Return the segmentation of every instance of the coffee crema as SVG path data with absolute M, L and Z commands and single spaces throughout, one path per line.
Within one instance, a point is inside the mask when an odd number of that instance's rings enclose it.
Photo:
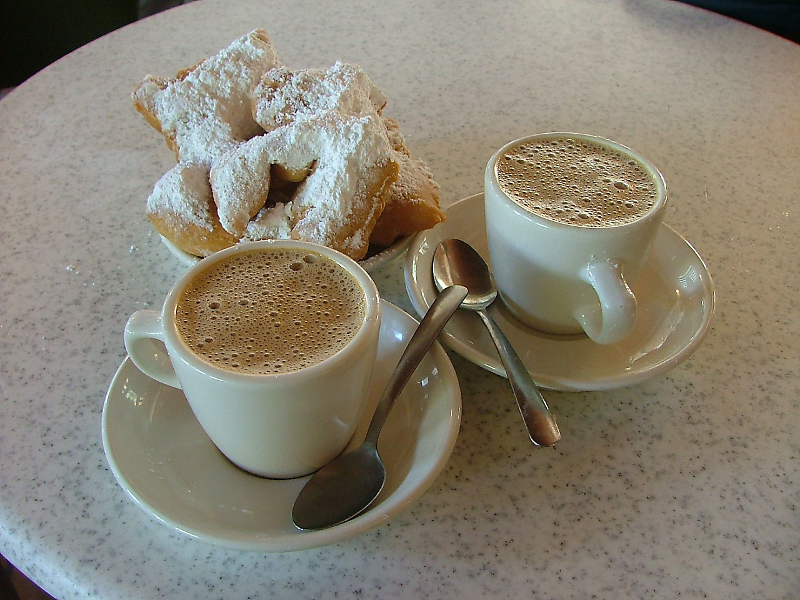
M 176 308 L 176 322 L 180 335 L 195 354 L 206 362 L 229 371 L 250 374 L 269 375 L 296 371 L 318 363 L 340 351 L 352 340 L 364 322 L 366 311 L 365 294 L 356 278 L 332 259 L 315 252 L 277 248 L 237 254 L 214 264 L 199 274 L 184 290 Z
M 580 138 L 563 136 L 523 142 L 507 150 L 498 158 L 495 168 L 498 183 L 503 192 L 522 208 L 538 216 L 564 224 L 598 228 L 618 226 L 636 221 L 650 210 L 657 202 L 659 190 L 653 175 L 638 160 L 611 147 Z

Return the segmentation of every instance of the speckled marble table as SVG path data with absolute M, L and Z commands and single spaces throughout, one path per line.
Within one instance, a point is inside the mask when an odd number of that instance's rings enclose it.
M 344 1 L 298 0 L 289 11 L 278 2 L 205 0 L 158 15 L 90 44 L 41 72 L 0 102 L 0 311 L 0 551 L 56 598 L 447 598 L 796 597 L 800 588 L 800 359 L 798 301 L 800 250 L 800 47 L 748 26 L 668 0 L 493 2 Z M 660 167 L 671 189 L 667 222 L 694 244 L 708 264 L 716 285 L 717 309 L 705 342 L 691 358 L 666 374 L 632 387 L 602 392 L 546 393 L 565 437 L 554 450 L 528 446 L 506 381 L 452 354 L 463 394 L 463 423 L 455 449 L 443 473 L 415 505 L 369 533 L 319 550 L 266 554 L 220 549 L 173 531 L 141 511 L 114 481 L 100 443 L 100 417 L 104 394 L 124 354 L 121 331 L 130 312 L 157 304 L 183 268 L 154 235 L 144 214 L 144 198 L 173 159 L 164 143 L 131 108 L 129 91 L 145 73 L 172 74 L 259 25 L 267 29 L 287 65 L 324 66 L 338 59 L 361 63 L 391 99 L 386 112 L 400 121 L 412 151 L 427 160 L 441 183 L 444 205 L 481 190 L 483 166 L 495 148 L 521 134 L 550 130 L 574 130 L 603 135 L 634 147 Z M 387 299 L 410 311 L 398 259 L 375 275 Z

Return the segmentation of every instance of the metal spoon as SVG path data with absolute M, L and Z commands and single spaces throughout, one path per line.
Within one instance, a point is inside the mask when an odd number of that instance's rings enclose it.
M 557 424 L 538 388 L 506 337 L 486 311 L 487 307 L 496 299 L 498 291 L 488 266 L 479 253 L 463 240 L 449 239 L 441 242 L 434 252 L 432 270 L 435 283 L 439 290 L 457 284 L 467 287 L 469 292 L 462 305 L 466 309 L 476 311 L 483 321 L 497 349 L 506 372 L 530 438 L 535 445 L 553 446 L 561 437 Z
M 292 519 L 296 526 L 305 530 L 317 530 L 339 524 L 356 516 L 365 510 L 379 494 L 385 482 L 386 471 L 377 449 L 377 442 L 380 431 L 393 404 L 418 365 L 445 325 L 467 295 L 467 289 L 459 285 L 444 288 L 422 320 L 409 342 L 379 402 L 368 429 L 364 442 L 357 449 L 341 455 L 323 467 L 310 478 L 301 491 L 293 506 Z

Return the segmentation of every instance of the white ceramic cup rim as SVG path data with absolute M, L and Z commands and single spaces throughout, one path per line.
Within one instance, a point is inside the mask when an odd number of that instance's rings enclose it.
M 547 132 L 520 137 L 505 144 L 491 157 L 487 165 L 487 180 L 495 189 L 496 195 L 505 202 L 512 204 L 519 215 L 548 227 L 585 230 L 586 231 L 607 231 L 612 230 L 619 231 L 626 228 L 632 228 L 642 221 L 651 218 L 663 209 L 667 201 L 667 189 L 663 175 L 651 162 L 635 151 L 624 145 L 609 139 L 594 135 L 570 132 Z M 657 200 L 650 209 L 632 221 L 626 223 L 596 227 L 565 223 L 548 218 L 525 209 L 515 202 L 503 191 L 498 182 L 496 168 L 497 161 L 507 150 L 517 145 L 528 142 L 564 137 L 575 138 L 585 140 L 610 147 L 633 158 L 647 170 L 655 182 L 657 189 Z
M 350 360 L 354 352 L 360 352 L 369 342 L 372 336 L 372 323 L 380 319 L 380 302 L 377 287 L 365 270 L 352 259 L 333 249 L 314 243 L 291 240 L 265 240 L 244 243 L 219 251 L 203 259 L 189 269 L 172 287 L 165 299 L 161 313 L 162 328 L 167 346 L 180 354 L 180 358 L 195 370 L 207 376 L 226 381 L 253 383 L 259 380 L 276 382 L 317 377 L 327 372 L 340 368 L 342 363 Z M 302 369 L 273 374 L 238 373 L 215 366 L 199 358 L 178 333 L 174 320 L 176 306 L 186 287 L 198 273 L 234 254 L 255 251 L 265 248 L 282 248 L 314 252 L 333 260 L 355 277 L 364 293 L 365 305 L 365 316 L 353 338 L 341 349 L 334 354 Z

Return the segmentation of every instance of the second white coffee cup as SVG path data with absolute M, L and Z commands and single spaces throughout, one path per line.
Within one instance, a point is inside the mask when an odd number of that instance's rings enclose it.
M 336 251 L 313 244 L 289 241 L 247 243 L 213 254 L 187 271 L 169 291 L 161 311 L 141 310 L 131 316 L 125 328 L 125 347 L 139 370 L 164 384 L 182 389 L 199 423 L 223 454 L 244 470 L 270 478 L 291 478 L 311 473 L 337 456 L 345 448 L 362 417 L 378 345 L 380 329 L 380 300 L 374 282 L 357 263 Z M 299 281 L 311 291 L 284 296 L 280 301 L 293 303 L 294 307 L 317 300 L 327 307 L 341 301 L 330 290 L 336 287 L 316 280 L 312 268 L 324 263 L 334 278 L 353 279 L 355 293 L 350 299 L 361 315 L 340 349 L 331 355 L 320 356 L 283 372 L 249 372 L 239 367 L 243 360 L 226 357 L 223 365 L 207 358 L 183 338 L 176 314 L 188 288 L 203 277 L 212 279 L 205 284 L 213 291 L 215 271 L 233 273 L 241 268 L 238 262 L 247 253 L 278 253 L 286 250 L 299 259 L 279 267 L 299 272 Z M 284 294 L 248 275 L 241 282 L 253 291 L 243 299 L 236 295 L 235 303 L 260 302 L 252 314 L 269 324 L 269 304 Z M 214 306 L 204 318 L 229 318 L 219 335 L 258 337 L 262 323 L 256 322 L 254 332 L 236 329 L 241 326 L 236 317 L 227 317 Z M 322 334 L 311 325 L 300 331 L 284 326 L 281 335 L 297 335 L 303 350 L 314 352 L 315 336 L 328 340 L 330 332 Z M 305 272 L 312 271 L 309 281 L 302 281 Z M 254 347 L 252 354 L 270 352 Z M 299 309 L 284 314 L 299 314 Z
M 666 185 L 658 170 L 631 149 L 606 139 L 576 133 L 546 133 L 509 142 L 490 159 L 485 172 L 485 206 L 488 242 L 492 267 L 502 300 L 517 319 L 541 331 L 557 334 L 585 333 L 597 344 L 614 344 L 632 333 L 638 302 L 630 288 L 643 268 L 663 219 L 667 198 Z M 635 200 L 642 200 L 642 206 L 630 208 Z M 550 194 L 547 202 L 537 203 L 541 197 Z

